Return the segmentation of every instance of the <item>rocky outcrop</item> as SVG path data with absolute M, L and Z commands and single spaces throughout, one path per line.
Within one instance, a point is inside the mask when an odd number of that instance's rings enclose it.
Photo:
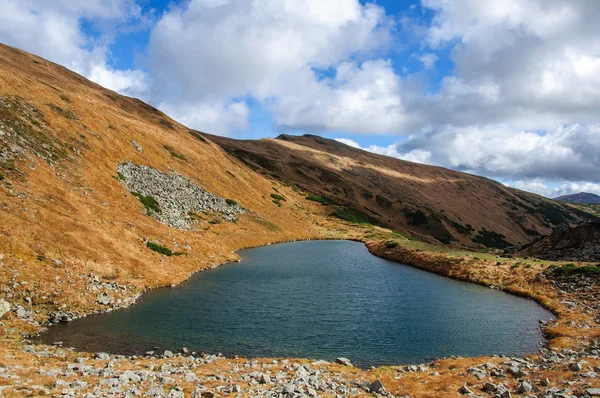
M 196 183 L 174 171 L 166 173 L 150 167 L 127 162 L 119 165 L 117 169 L 121 183 L 131 192 L 154 201 L 158 206 L 146 206 L 147 214 L 170 227 L 181 229 L 192 228 L 192 218 L 190 213 L 197 212 L 214 212 L 220 214 L 226 221 L 233 221 L 235 215 L 247 213 L 245 209 L 233 201 L 221 198 L 205 190 Z
M 561 227 L 557 228 L 549 235 L 536 240 L 529 244 L 513 250 L 518 256 L 526 256 L 555 261 L 600 261 L 600 222 L 591 222 L 573 228 Z

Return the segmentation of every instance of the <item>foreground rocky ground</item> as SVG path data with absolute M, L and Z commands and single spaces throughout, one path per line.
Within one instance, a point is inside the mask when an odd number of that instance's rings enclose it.
M 341 397 L 364 396 L 431 397 L 499 397 L 560 398 L 600 396 L 600 345 L 599 332 L 600 296 L 598 275 L 574 274 L 564 275 L 547 268 L 541 273 L 537 263 L 528 268 L 539 290 L 528 291 L 531 297 L 546 291 L 546 305 L 558 313 L 559 318 L 541 326 L 551 339 L 549 346 L 526 358 L 492 356 L 479 358 L 445 358 L 430 363 L 376 368 L 364 370 L 353 367 L 350 361 L 342 358 L 333 362 L 296 359 L 248 359 L 199 354 L 182 349 L 180 353 L 164 352 L 149 352 L 143 357 L 127 357 L 102 353 L 78 353 L 58 343 L 54 346 L 32 345 L 14 336 L 27 325 L 39 326 L 33 315 L 36 311 L 20 306 L 9 309 L 0 328 L 4 336 L 11 336 L 0 349 L 0 392 L 5 396 L 72 396 L 235 397 Z M 462 258 L 468 267 L 457 267 L 451 256 L 443 256 L 446 266 L 437 270 L 439 254 L 403 249 L 385 242 L 368 242 L 369 250 L 383 257 L 405 256 L 411 252 L 413 265 L 448 274 L 460 279 L 468 279 L 511 291 L 511 285 L 506 274 L 520 272 L 514 267 L 515 260 L 506 260 L 506 264 L 495 265 L 492 272 L 484 259 Z M 98 304 L 114 308 L 132 303 L 136 295 L 122 284 L 102 282 L 92 275 L 87 282 L 98 297 Z M 68 310 L 47 314 L 52 322 L 69 321 L 72 315 Z M 3 288 L 13 293 L 20 283 Z M 528 279 L 521 276 L 521 287 L 526 288 Z M 458 271 L 471 272 L 470 276 Z

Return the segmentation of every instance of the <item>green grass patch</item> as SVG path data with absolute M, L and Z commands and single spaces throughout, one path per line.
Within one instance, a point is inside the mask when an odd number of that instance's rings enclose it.
M 178 152 L 172 147 L 168 145 L 164 145 L 164 147 L 170 154 L 172 156 L 181 160 L 185 161 L 187 160 L 185 156 L 182 154 Z
M 165 119 L 160 119 L 159 122 L 160 125 L 166 128 L 174 130 L 174 125 L 169 121 Z
M 282 205 L 279 199 L 274 199 L 271 201 L 279 207 L 283 206 Z
M 178 256 L 184 254 L 181 252 L 174 252 L 168 248 L 165 247 L 153 242 L 147 240 L 146 245 L 150 250 L 151 250 L 163 255 L 170 256 Z
M 399 244 L 398 242 L 392 241 L 387 241 L 386 243 L 386 247 L 392 249 L 392 248 L 396 248 Z
M 252 221 L 264 227 L 268 230 L 273 231 L 280 231 L 281 229 L 280 227 L 273 223 L 269 221 L 262 218 L 256 217 L 252 217 L 251 220 Z
M 286 201 L 286 198 L 284 196 L 277 194 L 272 193 L 271 195 L 270 193 L 271 198 L 273 198 L 275 200 L 282 201 Z
M 337 205 L 337 204 L 334 200 L 324 197 L 318 195 L 310 194 L 305 197 L 306 200 L 308 200 L 320 203 L 325 206 L 330 205 Z
M 57 113 L 62 116 L 70 120 L 76 120 L 76 116 L 75 116 L 74 112 L 68 109 L 60 108 L 62 107 L 52 104 L 48 104 L 49 107 Z
M 344 208 L 336 210 L 331 215 L 343 220 L 354 223 L 362 224 L 381 225 L 381 223 L 377 219 L 359 211 L 355 209 L 351 208 Z
M 563 264 L 562 266 L 552 265 L 550 269 L 553 275 L 561 276 L 564 275 L 572 275 L 577 274 L 592 275 L 596 275 L 600 274 L 600 265 L 595 265 L 577 266 L 571 263 L 567 264 Z
M 136 192 L 132 192 L 132 195 L 136 197 L 144 206 L 148 212 L 152 212 L 159 213 L 161 212 L 161 209 L 156 199 L 151 196 L 145 196 L 141 194 Z
M 0 181 L 3 181 L 5 179 L 5 175 L 1 172 L 0 173 Z
M 125 181 L 125 177 L 122 173 L 118 172 L 117 173 L 116 179 L 121 182 L 124 182 Z

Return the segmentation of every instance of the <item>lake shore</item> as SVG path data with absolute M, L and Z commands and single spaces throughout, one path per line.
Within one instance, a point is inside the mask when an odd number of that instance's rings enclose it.
M 193 361 L 184 355 L 129 358 L 110 356 L 74 352 L 61 347 L 27 346 L 19 334 L 34 331 L 34 327 L 11 313 L 3 322 L 4 336 L 0 350 L 3 357 L 0 384 L 5 395 L 52 394 L 73 393 L 77 395 L 118 393 L 125 394 L 129 388 L 145 393 L 155 388 L 156 396 L 184 393 L 188 396 L 202 385 L 218 396 L 270 394 L 288 384 L 308 395 L 310 387 L 323 396 L 338 394 L 371 395 L 370 384 L 378 380 L 391 395 L 417 397 L 460 396 L 459 391 L 484 396 L 502 394 L 505 389 L 513 394 L 554 394 L 583 395 L 587 389 L 598 386 L 597 376 L 599 364 L 597 341 L 600 332 L 593 309 L 598 307 L 598 280 L 583 285 L 583 292 L 580 283 L 539 278 L 540 273 L 547 269 L 549 263 L 515 259 L 503 259 L 487 254 L 427 250 L 385 231 L 344 226 L 340 227 L 324 223 L 319 238 L 327 239 L 348 239 L 363 241 L 373 254 L 450 277 L 495 287 L 511 293 L 533 298 L 557 314 L 558 319 L 543 328 L 549 339 L 549 348 L 526 358 L 483 357 L 477 358 L 450 358 L 419 365 L 383 367 L 365 371 L 350 366 L 320 363 L 314 366 L 307 360 L 274 361 L 270 359 L 247 360 L 243 359 L 205 358 Z M 295 362 L 303 365 L 309 377 L 316 376 L 324 386 L 321 390 L 307 385 L 299 375 Z M 127 372 L 151 372 L 143 379 L 121 377 Z M 190 381 L 193 377 L 175 364 L 185 362 L 197 379 Z M 116 386 L 108 386 L 106 380 L 120 379 Z M 123 293 L 123 297 L 139 292 L 132 289 Z M 395 247 L 387 242 L 395 239 L 400 243 Z M 103 373 L 96 369 L 112 369 Z

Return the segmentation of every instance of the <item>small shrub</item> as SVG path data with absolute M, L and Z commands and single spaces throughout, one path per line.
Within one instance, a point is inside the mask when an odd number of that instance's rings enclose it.
M 116 178 L 117 180 L 122 182 L 125 181 L 125 178 L 123 174 L 119 172 L 117 172 L 117 176 Z
M 305 199 L 312 201 L 314 201 L 320 203 L 325 206 L 330 205 L 337 205 L 337 203 L 331 199 L 324 197 L 312 194 L 310 194 L 305 197 Z
M 5 178 L 4 174 L 1 172 L 0 173 L 0 181 L 3 181 Z
M 181 252 L 174 252 L 171 250 L 165 247 L 153 242 L 147 240 L 146 245 L 150 250 L 151 250 L 163 255 L 170 256 L 178 256 L 184 254 Z
M 239 204 L 234 200 L 230 199 L 225 199 L 226 203 L 229 205 L 234 206 Z
M 75 120 L 76 118 L 75 114 L 70 110 L 61 108 L 62 107 L 52 104 L 48 104 L 49 107 L 57 113 L 62 116 L 70 120 Z
M 160 119 L 159 122 L 160 125 L 169 129 L 174 129 L 174 125 L 172 123 L 165 119 Z
M 381 223 L 376 219 L 355 209 L 351 208 L 342 208 L 344 209 L 339 209 L 332 213 L 332 215 L 343 220 L 354 223 L 363 224 L 381 225 Z
M 141 194 L 136 192 L 132 192 L 132 195 L 136 197 L 144 206 L 146 208 L 147 212 L 151 212 L 160 213 L 161 209 L 156 199 L 151 196 L 145 196 Z
M 275 200 L 282 201 L 286 201 L 286 198 L 283 196 L 278 194 L 274 194 L 274 193 L 269 196 Z
M 280 201 L 281 200 L 275 199 L 274 199 L 271 201 L 279 207 L 283 206 L 282 205 Z
M 187 161 L 185 160 L 187 160 L 184 155 L 183 155 L 175 150 L 173 147 L 166 145 L 164 145 L 164 147 L 168 152 L 169 150 L 170 155 L 181 160 Z
M 387 242 L 386 243 L 386 247 L 392 249 L 392 248 L 396 248 L 399 244 L 398 242 L 393 241 L 389 241 Z

